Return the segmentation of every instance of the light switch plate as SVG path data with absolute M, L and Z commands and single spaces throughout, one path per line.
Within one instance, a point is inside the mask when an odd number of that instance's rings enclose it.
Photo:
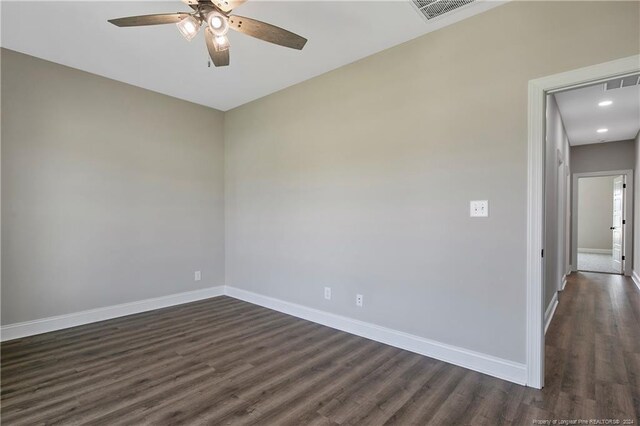
M 470 202 L 470 217 L 489 217 L 488 204 L 488 200 L 475 200 Z

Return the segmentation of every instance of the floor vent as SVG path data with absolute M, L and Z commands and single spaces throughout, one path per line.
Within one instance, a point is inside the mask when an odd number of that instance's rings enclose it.
M 476 0 L 412 0 L 420 13 L 428 20 L 441 16 L 456 9 L 474 2 Z
M 640 85 L 640 75 L 632 75 L 634 76 L 629 76 L 608 81 L 605 84 L 605 91 L 611 90 L 628 87 L 638 85 Z

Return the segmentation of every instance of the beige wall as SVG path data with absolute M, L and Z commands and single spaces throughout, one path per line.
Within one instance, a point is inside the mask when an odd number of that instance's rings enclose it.
M 2 49 L 2 152 L 2 325 L 9 324 L 224 284 L 224 216 L 223 113 L 8 50 Z M 202 270 L 202 281 L 194 282 L 194 270 Z
M 612 233 L 610 228 L 613 222 L 612 218 L 613 214 L 613 176 L 607 176 L 605 177 L 595 177 L 579 178 L 578 183 L 578 229 L 577 242 L 578 250 L 583 249 L 612 250 Z
M 225 113 L 226 201 L 226 284 L 362 320 L 518 362 L 525 362 L 525 295 L 527 139 L 527 82 L 531 79 L 640 53 L 638 2 L 513 2 Z M 470 219 L 469 200 L 490 199 L 490 218 Z M 333 287 L 333 301 L 324 301 L 322 287 Z M 364 294 L 365 307 L 355 307 L 355 293 Z

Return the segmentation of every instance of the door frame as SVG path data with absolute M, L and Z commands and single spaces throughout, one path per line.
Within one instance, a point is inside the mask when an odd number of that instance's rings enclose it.
M 577 173 L 572 174 L 572 181 L 573 193 L 571 209 L 572 209 L 571 238 L 572 243 L 571 248 L 572 271 L 577 271 L 577 257 L 578 249 L 577 245 L 578 223 L 579 219 L 578 212 L 579 199 L 578 182 L 580 178 L 616 176 L 624 175 L 624 182 L 626 187 L 623 193 L 624 230 L 623 235 L 623 256 L 625 257 L 621 273 L 626 276 L 631 276 L 632 270 L 632 260 L 635 253 L 629 254 L 633 247 L 632 241 L 633 219 L 633 170 L 613 170 L 608 171 Z
M 527 158 L 528 162 L 527 179 L 527 224 L 526 237 L 527 241 L 526 278 L 526 351 L 527 387 L 542 388 L 544 384 L 544 291 L 542 254 L 544 238 L 544 183 L 545 175 L 546 95 L 555 91 L 587 85 L 613 78 L 640 72 L 640 54 L 620 59 L 531 80 L 528 84 L 528 145 Z

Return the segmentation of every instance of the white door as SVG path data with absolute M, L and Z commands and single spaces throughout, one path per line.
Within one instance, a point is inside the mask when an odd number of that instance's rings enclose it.
M 612 240 L 613 268 L 622 274 L 623 238 L 624 233 L 623 224 L 624 198 L 624 176 L 619 176 L 614 178 L 613 187 L 613 214 L 611 230 L 612 230 Z

